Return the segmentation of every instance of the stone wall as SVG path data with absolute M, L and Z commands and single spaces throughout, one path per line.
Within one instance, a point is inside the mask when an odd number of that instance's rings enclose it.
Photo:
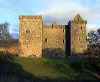
M 71 50 L 73 54 L 79 54 L 77 53 L 81 54 L 79 53 L 84 53 L 87 49 L 86 34 L 86 21 L 82 19 L 80 15 L 79 15 L 75 16 L 75 18 L 70 22 L 71 32 Z
M 19 30 L 19 37 L 20 47 L 21 49 L 20 56 L 27 57 L 31 56 L 32 57 L 41 57 L 42 53 L 42 16 L 20 16 L 19 19 L 20 22 L 19 27 L 20 25 Z
M 65 46 L 66 42 L 65 33 L 66 35 L 65 30 L 65 25 L 55 25 L 51 24 L 53 25 L 43 25 L 43 56 L 54 57 L 54 56 L 57 57 L 64 57 L 65 55 Z
M 17 40 L 7 41 L 6 40 L 2 42 L 0 40 L 0 52 L 5 52 L 6 54 L 6 52 L 11 54 L 14 55 L 18 55 L 20 51 L 19 44 Z

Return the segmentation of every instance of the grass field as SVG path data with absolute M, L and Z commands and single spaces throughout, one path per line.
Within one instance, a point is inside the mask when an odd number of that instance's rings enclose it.
M 31 78 L 40 79 L 49 79 L 51 80 L 56 79 L 60 79 L 77 80 L 93 80 L 100 79 L 99 74 L 100 74 L 99 70 L 100 72 L 100 60 L 98 59 L 90 59 L 82 58 L 74 56 L 69 58 L 63 59 L 52 59 L 38 58 L 40 59 L 32 58 L 23 58 L 10 56 L 9 54 L 1 54 L 0 57 L 0 68 L 1 66 L 0 71 L 1 75 L 4 74 L 9 74 L 13 76 L 13 74 L 20 78 L 27 79 L 33 79 Z

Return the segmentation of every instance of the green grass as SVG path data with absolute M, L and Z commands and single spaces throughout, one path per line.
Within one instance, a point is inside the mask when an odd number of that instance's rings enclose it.
M 67 62 L 66 59 L 55 59 L 57 60 L 53 59 L 46 59 L 42 58 L 38 59 L 28 58 L 15 58 L 14 62 L 20 64 L 22 66 L 23 70 L 27 71 L 27 72 L 31 73 L 36 76 L 38 77 L 45 76 L 52 78 L 62 78 L 60 77 L 67 78 L 71 78 L 72 75 L 70 74 L 75 72 L 73 70 L 68 64 L 67 66 Z M 67 70 L 69 71 L 66 71 Z
M 80 80 L 84 80 L 82 79 L 86 80 L 93 79 L 91 80 L 99 79 L 99 77 L 96 77 L 97 71 L 96 71 L 100 66 L 100 61 L 96 61 L 95 59 L 90 60 L 90 59 L 75 57 L 77 56 L 73 57 L 64 59 L 52 59 L 38 58 L 40 59 L 34 58 L 27 58 L 13 57 L 8 54 L 4 54 L 4 53 L 0 55 L 0 59 L 1 63 L 0 64 L 2 64 L 2 62 L 6 62 L 0 67 L 3 67 L 5 63 L 6 64 L 8 64 L 4 66 L 6 66 L 6 69 L 4 70 L 3 69 L 1 70 L 0 71 L 5 71 L 6 70 L 7 72 L 11 72 L 17 74 L 22 78 L 22 77 L 27 78 L 29 78 L 33 76 L 39 78 L 46 77 L 52 79 L 62 78 Z M 1 61 L 2 60 L 4 61 Z M 97 67 L 94 67 L 95 66 Z

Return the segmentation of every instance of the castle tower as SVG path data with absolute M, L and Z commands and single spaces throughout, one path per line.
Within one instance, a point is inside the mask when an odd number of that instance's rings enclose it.
M 20 22 L 19 27 L 19 35 L 20 49 L 21 49 L 20 52 L 20 56 L 25 57 L 41 57 L 42 55 L 42 16 L 20 16 L 19 19 L 19 24 Z
M 81 18 L 82 17 L 78 14 L 77 14 L 74 19 L 70 22 L 71 34 L 71 54 L 80 54 L 84 53 L 87 49 L 86 35 L 86 24 L 87 22 Z

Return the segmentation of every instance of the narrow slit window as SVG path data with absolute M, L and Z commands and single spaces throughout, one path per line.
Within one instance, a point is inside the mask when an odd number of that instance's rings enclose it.
M 65 41 L 63 39 L 63 45 Z
M 81 25 L 81 29 L 82 31 L 82 27 Z
M 64 33 L 64 28 L 63 31 Z
M 45 38 L 45 42 L 47 42 L 47 38 Z

